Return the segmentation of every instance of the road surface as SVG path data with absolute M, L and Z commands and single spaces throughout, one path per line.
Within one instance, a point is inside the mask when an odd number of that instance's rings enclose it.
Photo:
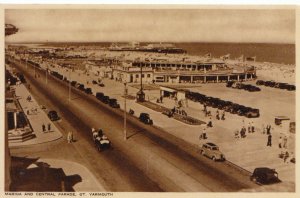
M 46 103 L 54 107 L 59 113 L 64 121 L 68 123 L 68 127 L 75 131 L 75 135 L 78 140 L 75 144 L 76 151 L 78 152 L 85 158 L 89 165 L 88 167 L 104 185 L 108 191 L 165 191 L 174 192 L 178 191 L 199 192 L 215 191 L 219 192 L 234 191 L 238 191 L 242 189 L 256 187 L 256 185 L 250 182 L 248 173 L 227 163 L 216 163 L 198 154 L 197 149 L 185 142 L 167 133 L 160 129 L 142 124 L 135 117 L 129 117 L 127 122 L 128 140 L 124 141 L 123 136 L 123 114 L 120 110 L 112 109 L 96 100 L 95 96 L 87 95 L 75 89 L 72 88 L 71 101 L 68 100 L 68 83 L 60 81 L 49 75 L 48 84 L 45 83 L 45 71 L 36 69 L 36 73 L 41 77 L 35 79 L 32 64 L 26 69 L 24 64 L 15 63 L 14 66 L 24 74 L 31 87 L 33 94 L 38 96 Z M 113 149 L 98 153 L 92 142 L 91 133 L 91 127 L 98 128 L 102 128 L 113 143 Z

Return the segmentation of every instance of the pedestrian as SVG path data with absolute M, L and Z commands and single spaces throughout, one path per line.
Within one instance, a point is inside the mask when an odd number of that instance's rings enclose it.
M 207 139 L 206 132 L 206 128 L 207 127 L 203 128 L 201 135 L 199 136 L 199 140 L 203 139 Z
M 225 120 L 225 111 L 223 111 L 222 114 L 221 120 Z
M 46 130 L 45 124 L 43 122 L 42 127 L 43 132 L 47 131 Z
M 27 115 L 30 115 L 30 111 L 28 109 L 27 111 Z
M 280 136 L 279 138 L 278 145 L 281 150 L 282 147 L 282 137 Z
M 48 123 L 48 131 L 51 131 L 51 125 L 52 124 Z
M 272 144 L 272 137 L 271 132 L 268 136 L 267 146 L 270 146 L 271 148 Z
M 217 109 L 216 115 L 216 119 L 219 120 L 220 120 L 220 118 L 219 111 Z
M 239 139 L 240 135 L 239 137 L 239 130 L 237 129 L 234 133 L 234 137 L 237 139 Z
M 267 125 L 266 130 L 267 130 L 267 134 L 268 136 L 271 132 L 271 125 Z
M 262 124 L 262 134 L 265 134 L 266 133 L 266 129 L 264 124 Z
M 243 126 L 240 132 L 240 134 L 241 138 L 245 138 L 246 137 L 245 133 L 246 135 L 246 130 L 245 126 Z
M 255 128 L 253 120 L 251 124 L 251 130 L 253 134 L 255 132 Z
M 251 123 L 249 121 L 248 126 L 248 133 L 252 133 L 251 132 L 252 127 L 251 129 Z
M 213 127 L 211 118 L 211 116 L 207 125 L 207 127 Z
M 289 154 L 287 150 L 284 155 L 284 158 L 283 159 L 285 164 L 287 162 L 288 163 L 287 159 L 289 158 Z
M 69 131 L 67 137 L 68 144 L 69 143 L 73 142 L 72 141 L 72 136 L 71 131 Z
M 287 140 L 288 142 L 287 136 L 284 136 L 283 141 L 283 148 L 287 148 Z

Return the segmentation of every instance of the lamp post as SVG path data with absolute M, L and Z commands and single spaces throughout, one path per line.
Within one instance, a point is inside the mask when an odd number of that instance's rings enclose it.
M 70 102 L 71 98 L 71 70 L 69 65 L 69 97 L 68 99 Z
M 126 116 L 127 112 L 126 103 L 127 94 L 128 90 L 127 88 L 127 84 L 125 81 L 124 86 L 124 140 L 127 140 L 127 128 L 126 130 L 127 126 L 125 125 L 127 125 L 127 121 Z
M 145 100 L 145 93 L 143 92 L 142 77 L 143 73 L 142 75 L 142 65 L 140 62 L 140 80 L 141 78 L 140 82 L 140 86 L 141 84 L 140 89 L 137 93 L 137 102 L 144 102 Z
M 47 62 L 46 75 L 46 86 L 48 83 L 48 64 Z

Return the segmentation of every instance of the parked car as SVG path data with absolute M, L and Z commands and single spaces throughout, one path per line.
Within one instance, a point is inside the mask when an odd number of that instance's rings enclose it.
M 85 91 L 85 88 L 83 84 L 78 84 L 78 87 L 77 88 L 82 91 Z
M 48 112 L 48 116 L 51 121 L 55 121 L 60 119 L 56 111 L 52 110 Z
M 255 169 L 253 173 L 250 177 L 250 180 L 253 181 L 263 184 L 274 183 L 280 182 L 279 178 L 278 177 L 278 173 L 274 170 L 276 169 L 272 169 L 265 167 L 264 167 L 255 168 Z
M 105 94 L 101 92 L 97 92 L 96 94 L 96 98 L 99 100 L 103 100 L 102 99 L 104 95 Z
M 257 80 L 256 83 L 256 85 L 264 85 L 266 83 L 262 80 Z
M 71 86 L 75 87 L 77 83 L 76 81 L 72 81 L 71 84 Z
M 153 120 L 151 119 L 150 118 L 149 114 L 147 113 L 141 113 L 139 117 L 139 120 L 144 123 L 147 124 L 152 125 L 153 124 Z
M 246 117 L 251 118 L 255 118 L 260 117 L 260 114 L 259 109 L 257 109 L 249 108 L 249 109 L 245 114 Z
M 93 84 L 98 84 L 97 81 L 93 80 L 92 83 Z
M 120 106 L 117 101 L 116 99 L 112 98 L 110 99 L 109 100 L 109 106 L 111 106 L 113 108 L 120 108 Z
M 225 155 L 220 151 L 218 146 L 213 143 L 208 142 L 208 143 L 203 144 L 200 150 L 200 152 L 201 154 L 210 158 L 214 161 L 225 161 Z
M 86 88 L 85 91 L 86 94 L 92 94 L 92 89 L 90 88 Z
M 234 81 L 229 81 L 226 83 L 226 87 L 232 87 L 232 85 L 236 82 Z
M 98 83 L 98 84 L 100 87 L 104 87 L 105 85 L 102 83 Z
M 109 98 L 110 100 L 109 96 L 105 96 L 105 94 L 101 99 L 102 102 L 106 104 L 110 103 L 109 102 Z

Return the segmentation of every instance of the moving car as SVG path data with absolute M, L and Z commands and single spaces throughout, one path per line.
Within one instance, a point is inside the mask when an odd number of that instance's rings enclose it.
M 97 133 L 97 131 L 93 131 L 93 139 L 96 147 L 98 151 L 102 151 L 111 147 L 111 142 L 107 137 L 102 131 L 100 128 Z
M 203 144 L 200 150 L 200 153 L 204 156 L 206 156 L 210 158 L 214 161 L 225 161 L 225 157 L 223 153 L 220 150 L 219 152 L 219 147 L 213 143 L 208 142 L 208 143 Z
M 255 169 L 253 173 L 250 177 L 250 180 L 253 181 L 263 184 L 274 183 L 280 182 L 279 178 L 278 177 L 278 173 L 274 170 L 276 169 L 272 169 L 265 167 L 264 167 L 255 168 Z
M 153 124 L 153 120 L 151 119 L 150 118 L 149 114 L 147 113 L 141 113 L 139 117 L 139 120 L 144 123 L 147 124 L 152 125 Z
M 48 116 L 51 121 L 55 121 L 60 119 L 56 111 L 51 110 L 51 111 L 48 112 Z

